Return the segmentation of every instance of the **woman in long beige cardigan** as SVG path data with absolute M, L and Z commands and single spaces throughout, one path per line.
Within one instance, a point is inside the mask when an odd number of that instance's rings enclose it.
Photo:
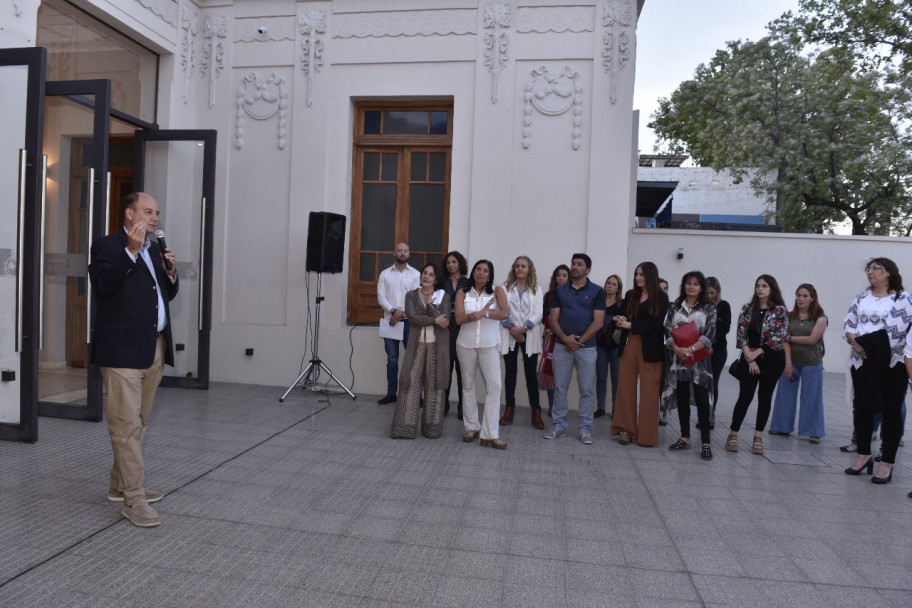
M 449 329 L 451 303 L 450 298 L 442 289 L 443 276 L 435 264 L 429 263 L 423 267 L 418 289 L 408 292 L 405 299 L 405 313 L 410 325 L 409 336 L 405 354 L 400 366 L 399 389 L 397 402 L 394 412 L 391 431 L 392 438 L 416 438 L 420 416 L 422 434 L 429 439 L 439 437 L 442 433 L 444 396 L 449 380 Z M 421 405 L 422 392 L 424 396 L 423 417 Z

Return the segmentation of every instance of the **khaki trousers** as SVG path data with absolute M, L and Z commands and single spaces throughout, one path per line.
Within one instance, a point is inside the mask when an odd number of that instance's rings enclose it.
M 152 366 L 147 369 L 113 368 L 102 368 L 106 397 L 106 414 L 108 429 L 112 444 L 114 459 L 111 471 L 109 492 L 122 492 L 127 507 L 144 498 L 144 468 L 142 445 L 157 389 L 163 374 L 163 359 L 164 337 L 159 335 L 156 345 L 156 351 Z
M 612 422 L 611 434 L 616 435 L 622 431 L 627 432 L 633 441 L 644 446 L 655 446 L 658 441 L 658 425 L 662 370 L 662 362 L 648 363 L 643 360 L 641 336 L 631 333 L 620 361 L 617 401 Z M 637 380 L 639 380 L 639 412 L 637 406 Z

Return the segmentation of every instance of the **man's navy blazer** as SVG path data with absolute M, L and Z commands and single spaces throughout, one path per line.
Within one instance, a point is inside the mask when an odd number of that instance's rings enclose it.
M 158 300 L 155 282 L 141 254 L 133 261 L 126 250 L 128 234 L 122 229 L 116 233 L 96 239 L 91 246 L 92 260 L 89 270 L 96 306 L 90 358 L 91 363 L 103 367 L 146 369 L 153 365 L 158 331 Z M 163 291 L 162 298 L 165 308 L 166 325 L 163 333 L 166 339 L 164 356 L 166 364 L 174 366 L 169 303 L 178 293 L 178 281 L 173 283 L 161 266 L 161 248 L 152 240 L 148 254 L 156 270 L 158 284 Z

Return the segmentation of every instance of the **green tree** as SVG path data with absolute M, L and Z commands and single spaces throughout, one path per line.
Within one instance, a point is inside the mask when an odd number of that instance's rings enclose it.
M 849 48 L 876 65 L 896 60 L 903 73 L 912 73 L 912 3 L 906 0 L 800 0 L 797 22 L 806 40 L 838 47 Z
M 909 177 L 912 172 L 912 156 L 899 124 L 898 109 L 902 107 L 895 91 L 882 86 L 884 74 L 876 70 L 859 70 L 853 53 L 835 47 L 812 55 L 806 53 L 797 30 L 782 27 L 772 35 L 755 42 L 731 42 L 708 63 L 698 66 L 694 78 L 681 84 L 670 97 L 661 99 L 649 125 L 673 152 L 690 154 L 699 165 L 728 170 L 749 179 L 755 191 L 775 202 L 776 223 L 791 232 L 831 232 L 839 222 L 850 220 L 853 234 L 909 233 L 908 216 L 912 205 Z

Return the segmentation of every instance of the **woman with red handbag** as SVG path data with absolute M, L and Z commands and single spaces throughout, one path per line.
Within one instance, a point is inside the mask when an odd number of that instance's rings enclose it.
M 700 455 L 705 461 L 712 458 L 710 443 L 710 394 L 713 389 L 713 377 L 710 357 L 715 336 L 717 315 L 715 306 L 708 301 L 707 280 L 701 271 L 690 271 L 682 277 L 679 297 L 670 306 L 665 323 L 668 336 L 666 340 L 666 374 L 662 398 L 666 404 L 666 411 L 676 402 L 681 432 L 680 438 L 668 447 L 672 451 L 690 449 L 690 398 L 692 390 L 696 402 L 702 447 Z

